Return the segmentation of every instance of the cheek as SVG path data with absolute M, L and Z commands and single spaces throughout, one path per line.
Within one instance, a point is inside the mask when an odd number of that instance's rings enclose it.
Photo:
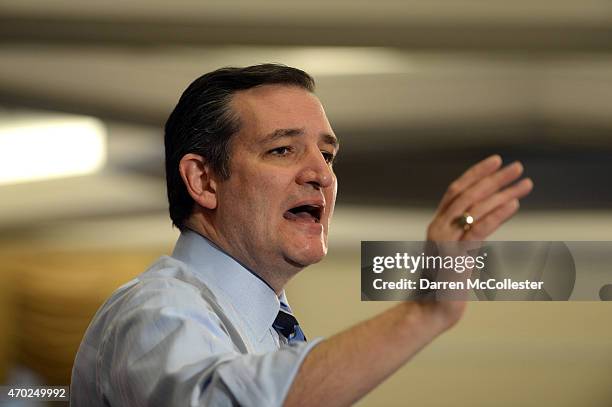
M 234 198 L 239 202 L 243 202 L 243 208 L 249 212 L 247 214 L 254 223 L 257 224 L 259 229 L 263 231 L 274 227 L 278 219 L 283 202 L 286 195 L 287 186 L 283 182 L 284 180 L 282 176 L 271 174 L 264 176 L 260 174 L 250 174 L 247 182 L 243 183 L 244 186 Z

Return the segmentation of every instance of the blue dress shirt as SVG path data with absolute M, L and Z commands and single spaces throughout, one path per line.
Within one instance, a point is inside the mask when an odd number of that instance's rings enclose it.
M 116 290 L 95 315 L 80 346 L 72 372 L 71 403 L 72 407 L 125 406 L 277 406 L 282 404 L 300 365 L 307 354 L 321 339 L 288 344 L 272 327 L 280 308 L 280 300 L 286 303 L 283 291 L 280 299 L 266 283 L 199 234 L 189 230 L 182 233 L 171 257 L 163 256 L 141 275 Z

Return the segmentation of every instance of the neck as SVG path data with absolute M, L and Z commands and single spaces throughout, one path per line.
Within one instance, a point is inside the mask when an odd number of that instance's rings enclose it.
M 284 259 L 285 266 L 280 267 L 276 264 L 272 264 L 264 262 L 260 262 L 253 256 L 246 255 L 247 251 L 236 247 L 221 235 L 217 231 L 210 222 L 206 222 L 204 217 L 193 215 L 185 224 L 184 226 L 205 238 L 248 270 L 259 278 L 273 290 L 279 297 L 285 286 L 291 278 L 306 266 L 293 263 Z

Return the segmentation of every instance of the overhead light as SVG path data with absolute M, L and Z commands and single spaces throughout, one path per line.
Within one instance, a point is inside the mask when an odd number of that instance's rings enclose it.
M 206 49 L 206 53 L 197 47 L 181 47 L 178 51 L 177 59 L 192 60 L 205 71 L 214 69 L 218 67 L 217 63 L 221 60 L 228 66 L 243 66 L 261 63 L 266 61 L 279 62 L 302 69 L 315 77 L 332 76 L 367 75 L 408 74 L 420 69 L 416 53 L 409 53 L 389 47 L 320 46 L 260 46 L 256 47 L 238 46 L 231 46 L 226 48 Z
M 106 131 L 101 121 L 90 117 L 59 115 L 30 115 L 6 120 L 0 117 L 0 185 L 19 183 L 89 174 L 97 171 L 102 168 L 106 160 Z
M 403 53 L 390 48 L 380 47 L 294 47 L 288 51 L 283 59 L 288 65 L 298 67 L 315 76 L 336 75 L 370 75 L 399 74 L 411 72 L 414 68 L 412 60 Z

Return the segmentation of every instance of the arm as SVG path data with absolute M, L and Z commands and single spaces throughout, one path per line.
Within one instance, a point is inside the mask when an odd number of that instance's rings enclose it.
M 431 310 L 413 302 L 404 302 L 369 320 L 363 322 L 320 343 L 308 354 L 295 379 L 284 406 L 306 406 L 311 405 L 344 406 L 355 402 L 396 371 L 434 338 L 448 328 L 448 322 L 440 318 Z
M 458 301 L 432 302 L 404 302 L 371 319 L 338 334 L 319 344 L 306 357 L 291 387 L 285 402 L 286 406 L 314 405 L 339 406 L 350 405 L 365 395 L 397 370 L 437 336 L 454 325 L 461 318 L 467 303 Z M 518 199 L 528 194 L 532 188 L 532 182 L 528 179 L 507 187 L 522 174 L 522 166 L 516 163 L 501 169 L 501 157 L 492 156 L 470 168 L 448 188 L 428 229 L 427 238 L 434 241 L 483 240 L 492 233 L 518 210 Z M 476 222 L 472 229 L 466 232 L 455 224 L 455 219 L 468 210 L 475 217 Z

